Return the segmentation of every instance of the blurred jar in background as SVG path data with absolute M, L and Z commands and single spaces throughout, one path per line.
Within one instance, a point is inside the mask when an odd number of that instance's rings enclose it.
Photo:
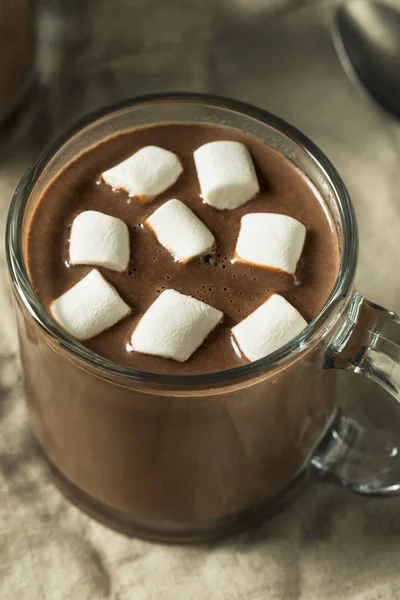
M 33 81 L 33 76 L 35 61 L 36 39 L 36 27 L 35 10 L 36 0 L 0 0 L 0 124 L 17 106 Z

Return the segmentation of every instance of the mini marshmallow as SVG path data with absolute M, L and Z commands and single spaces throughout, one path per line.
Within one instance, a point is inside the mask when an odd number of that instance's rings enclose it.
M 202 196 L 204 202 L 218 209 L 234 209 L 245 203 L 255 196 L 260 190 L 251 155 L 244 144 L 234 141 L 215 141 L 203 145 L 194 152 L 194 158 Z
M 213 235 L 200 219 L 182 202 L 176 199 L 172 199 L 165 203 L 152 214 L 144 223 L 153 231 L 161 245 L 167 249 L 172 255 L 176 261 L 185 263 L 194 257 L 206 252 L 215 244 L 215 239 Z
M 94 269 L 80 281 L 51 303 L 50 310 L 52 316 L 70 335 L 81 341 L 87 340 L 94 337 L 103 331 L 111 327 L 130 313 L 131 309 L 122 299 L 114 288 L 104 278 L 98 270 Z
M 223 317 L 222 312 L 206 304 L 191 297 L 180 293 L 172 289 L 168 289 L 163 292 L 149 308 L 140 320 L 132 334 L 131 343 L 133 349 L 139 352 L 171 359 L 181 362 L 186 361 L 203 342 L 210 332 L 216 327 Z
M 146 146 L 138 151 L 127 159 L 114 167 L 102 173 L 103 180 L 114 189 L 121 189 L 127 192 L 132 197 L 137 197 L 141 203 L 145 203 L 166 190 L 174 184 L 183 171 L 183 168 L 177 155 L 165 149 L 154 146 Z
M 130 255 L 129 232 L 128 227 L 122 220 L 96 211 L 89 210 L 81 213 L 74 219 L 71 230 L 69 250 L 70 264 L 75 265 L 82 264 L 99 266 L 121 272 L 127 268 Z
M 278 214 L 266 213 L 251 213 L 242 217 L 240 230 L 237 242 L 234 261 L 253 264 L 257 266 L 278 269 L 291 274 L 295 273 L 297 264 L 303 250 L 306 234 L 306 229 L 304 225 L 292 217 Z
M 298 335 L 307 325 L 307 323 L 297 310 L 284 298 L 278 294 L 274 294 L 269 298 L 247 317 L 235 326 L 231 330 L 243 354 L 251 361 L 257 360 L 270 354 L 290 341 Z

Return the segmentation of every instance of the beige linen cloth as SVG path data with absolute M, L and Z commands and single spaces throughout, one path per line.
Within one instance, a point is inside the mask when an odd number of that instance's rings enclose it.
M 49 0 L 41 7 L 39 63 L 41 82 L 24 114 L 7 130 L 0 131 L 1 267 L 0 290 L 0 600 L 313 600 L 334 599 L 393 600 L 400 598 L 400 499 L 365 499 L 322 483 L 310 485 L 301 497 L 259 528 L 223 542 L 199 547 L 168 547 L 125 538 L 90 519 L 65 500 L 52 486 L 29 435 L 24 405 L 22 381 L 3 246 L 5 220 L 12 193 L 24 169 L 52 135 L 67 125 L 73 118 L 110 101 L 140 93 L 177 89 L 207 91 L 240 98 L 267 108 L 294 123 L 317 142 L 337 166 L 352 194 L 359 222 L 361 241 L 358 289 L 373 300 L 400 312 L 400 128 L 347 80 L 334 52 L 329 32 L 335 2 L 267 0 L 204 0 L 66 1 Z M 369 411 L 378 415 L 391 400 L 375 386 L 347 373 L 340 377 L 343 403 L 367 420 Z

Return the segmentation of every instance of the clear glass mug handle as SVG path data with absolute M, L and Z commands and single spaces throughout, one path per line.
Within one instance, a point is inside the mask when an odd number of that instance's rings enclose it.
M 346 416 L 339 410 L 331 427 L 316 449 L 309 465 L 309 476 L 314 477 L 321 477 L 359 493 L 371 495 L 387 495 L 400 493 L 400 435 L 399 447 L 385 439 L 382 445 L 378 431 L 361 427 L 357 422 Z M 344 369 L 367 377 L 378 383 L 400 402 L 400 316 L 368 301 L 357 293 L 354 293 L 346 320 L 331 342 L 326 352 L 324 368 Z

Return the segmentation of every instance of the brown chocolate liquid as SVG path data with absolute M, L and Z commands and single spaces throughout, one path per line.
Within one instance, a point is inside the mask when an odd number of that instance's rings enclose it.
M 201 373 L 243 364 L 231 345 L 230 327 L 254 310 L 274 290 L 284 295 L 308 320 L 315 316 L 327 300 L 337 275 L 339 260 L 337 237 L 315 189 L 300 171 L 280 154 L 256 140 L 235 131 L 215 127 L 177 124 L 151 127 L 110 138 L 79 157 L 50 182 L 33 214 L 27 248 L 31 280 L 44 307 L 83 277 L 91 267 L 79 266 L 67 267 L 69 226 L 79 211 L 92 209 L 120 217 L 132 228 L 130 272 L 120 274 L 101 268 L 103 274 L 134 309 L 131 316 L 87 343 L 91 349 L 118 362 L 147 371 L 163 373 Z M 325 349 L 324 339 L 281 368 L 233 384 L 207 385 L 182 394 L 180 387 L 160 389 L 123 378 L 100 377 L 69 357 L 66 350 L 51 343 L 36 322 L 16 303 L 30 419 L 36 436 L 53 465 L 59 470 L 66 493 L 93 515 L 124 531 L 155 538 L 197 540 L 235 530 L 255 514 L 263 514 L 271 499 L 278 497 L 305 465 L 313 449 L 327 428 L 335 408 L 335 389 L 322 366 Z M 224 311 L 225 319 L 185 364 L 126 351 L 126 345 L 138 318 L 167 286 L 192 295 Z M 202 203 L 193 161 L 193 151 L 203 143 L 220 138 L 244 141 L 255 160 L 262 191 L 257 197 L 235 211 L 219 211 Z M 242 214 L 253 211 L 287 213 L 307 225 L 306 245 L 295 277 L 231 262 Z M 166 193 L 144 206 L 98 181 L 101 173 L 148 143 L 158 145 L 178 153 L 185 167 L 182 177 Z M 176 197 L 187 203 L 214 233 L 219 245 L 208 261 L 202 257 L 186 265 L 177 264 L 142 222 L 165 200 Z
M 232 344 L 230 328 L 255 310 L 273 291 L 281 294 L 298 309 L 308 322 L 316 316 L 328 298 L 338 273 L 339 257 L 337 237 L 330 219 L 310 181 L 284 156 L 250 136 L 230 129 L 205 125 L 173 124 L 148 127 L 110 138 L 83 154 L 61 171 L 46 189 L 32 217 L 27 249 L 28 263 L 31 279 L 38 296 L 45 307 L 77 282 L 93 268 L 89 266 L 68 266 L 68 241 L 72 220 L 83 210 L 95 210 L 118 217 L 127 223 L 131 232 L 131 260 L 128 272 L 120 273 L 100 268 L 101 272 L 133 309 L 130 316 L 85 344 L 92 350 L 114 361 L 143 371 L 176 374 L 206 373 L 235 367 L 248 362 L 238 355 Z M 205 302 L 224 312 L 224 319 L 186 363 L 181 363 L 126 350 L 136 322 L 163 290 L 171 288 Z M 235 140 L 243 142 L 251 152 L 257 170 L 261 191 L 254 199 L 234 210 L 218 210 L 202 202 L 193 157 L 193 151 L 203 144 L 215 140 Z M 283 273 L 231 262 L 242 216 L 250 212 L 274 212 L 292 216 L 306 225 L 307 233 L 305 246 L 295 277 Z M 116 192 L 99 179 L 101 173 L 146 145 L 155 145 L 174 151 L 182 161 L 184 172 L 174 186 L 144 206 L 124 192 Z M 152 232 L 142 225 L 147 217 L 163 203 L 170 198 L 177 198 L 186 203 L 214 234 L 218 245 L 212 252 L 187 264 L 175 263 L 169 252 L 161 246 Z

